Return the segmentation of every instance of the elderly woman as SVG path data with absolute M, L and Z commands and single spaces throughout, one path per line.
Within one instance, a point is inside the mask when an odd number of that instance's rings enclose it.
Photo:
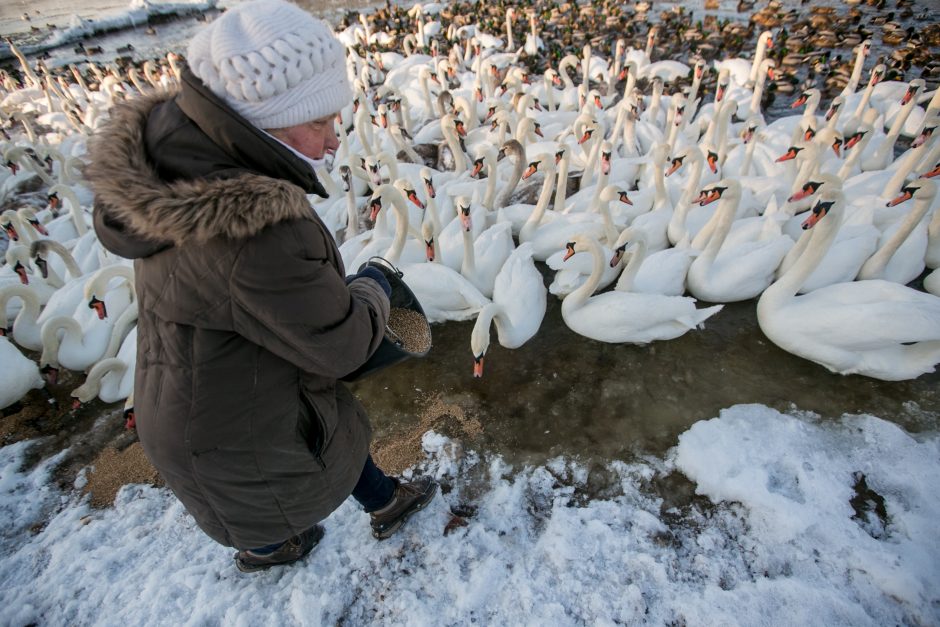
M 246 573 L 299 560 L 314 548 L 324 533 L 319 523 L 352 494 L 371 515 L 372 535 L 384 540 L 434 497 L 437 485 L 426 476 L 407 483 L 386 476 L 369 457 L 370 428 L 365 410 L 338 379 L 360 367 L 380 344 L 389 312 L 389 282 L 373 267 L 348 278 L 330 232 L 311 209 L 306 193 L 326 194 L 313 169 L 338 147 L 333 125 L 337 112 L 352 99 L 342 46 L 326 24 L 283 0 L 257 0 L 234 7 L 206 26 L 191 41 L 179 92 L 134 100 L 114 108 L 109 123 L 93 138 L 87 175 L 96 193 L 95 227 L 102 244 L 115 253 L 134 260 L 139 311 L 135 403 L 139 438 L 150 460 L 205 533 L 217 542 L 237 548 L 235 565 Z

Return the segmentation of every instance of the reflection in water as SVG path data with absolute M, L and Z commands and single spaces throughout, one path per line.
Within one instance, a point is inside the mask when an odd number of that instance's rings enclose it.
M 836 375 L 816 364 L 784 352 L 764 337 L 756 322 L 755 301 L 729 304 L 705 323 L 705 327 L 674 340 L 642 346 L 604 344 L 572 333 L 561 319 L 559 300 L 550 295 L 548 310 L 539 334 L 518 350 L 503 349 L 494 338 L 486 357 L 484 378 L 473 379 L 469 339 L 473 322 L 434 325 L 434 345 L 427 358 L 405 362 L 354 385 L 354 390 L 367 407 L 378 435 L 415 424 L 429 398 L 440 395 L 445 401 L 456 404 L 480 420 L 484 431 L 481 441 L 467 443 L 470 447 L 498 452 L 511 461 L 539 462 L 560 454 L 605 459 L 650 454 L 661 455 L 677 442 L 677 436 L 697 421 L 717 416 L 720 409 L 739 403 L 760 403 L 782 410 L 807 410 L 827 418 L 849 413 L 868 413 L 895 422 L 910 432 L 936 428 L 940 414 L 940 373 L 932 373 L 907 382 L 885 382 L 858 376 Z

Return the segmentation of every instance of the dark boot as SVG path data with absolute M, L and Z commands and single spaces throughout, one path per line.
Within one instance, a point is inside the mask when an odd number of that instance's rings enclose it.
M 386 539 L 396 532 L 412 514 L 424 508 L 435 496 L 437 489 L 437 484 L 429 476 L 420 477 L 409 483 L 403 483 L 396 478 L 392 478 L 396 485 L 391 501 L 381 509 L 370 513 L 372 532 L 374 537 L 380 540 Z
M 235 564 L 240 571 L 248 573 L 266 569 L 273 566 L 290 564 L 303 558 L 318 544 L 324 534 L 324 528 L 318 524 L 298 535 L 289 539 L 271 553 L 263 554 L 257 554 L 249 550 L 241 550 L 234 555 Z

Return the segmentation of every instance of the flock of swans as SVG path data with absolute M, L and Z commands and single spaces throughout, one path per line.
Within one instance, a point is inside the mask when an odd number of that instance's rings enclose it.
M 690 67 L 672 60 L 651 61 L 652 34 L 645 51 L 618 42 L 610 59 L 594 54 L 589 44 L 537 78 L 519 60 L 544 51 L 534 18 L 523 46 L 470 25 L 443 27 L 437 4 L 412 7 L 415 30 L 394 50 L 389 35 L 374 31 L 366 18 L 337 34 L 346 45 L 355 98 L 336 120 L 341 143 L 332 164 L 318 171 L 330 198 L 309 197 L 313 209 L 333 233 L 348 271 L 377 255 L 397 265 L 431 321 L 476 320 L 469 339 L 475 376 L 481 376 L 494 325 L 500 345 L 517 349 L 540 331 L 549 293 L 562 300 L 562 319 L 573 332 L 600 342 L 641 344 L 675 338 L 701 327 L 728 302 L 757 299 L 757 320 L 764 334 L 779 347 L 839 373 L 902 381 L 932 371 L 940 359 L 940 205 L 932 178 L 940 174 L 940 91 L 925 93 L 925 81 L 883 81 L 884 65 L 875 65 L 861 84 L 871 43 L 859 43 L 852 78 L 823 112 L 820 91 L 806 88 L 791 104 L 802 111 L 767 123 L 761 110 L 762 92 L 775 63 L 765 56 L 773 35 L 761 34 L 752 58 L 730 58 Z M 6 315 L 0 407 L 14 402 L 58 368 L 88 372 L 73 397 L 132 402 L 136 313 L 132 266 L 101 248 L 89 226 L 93 200 L 80 175 L 85 139 L 115 101 L 173 87 L 175 64 L 163 75 L 124 76 L 115 68 L 101 73 L 97 90 L 53 76 L 43 65 L 37 75 L 21 57 L 27 83 L 9 86 L 0 107 L 13 115 L 3 160 L 14 166 L 0 184 L 4 201 L 38 189 L 50 199 L 46 208 L 26 205 L 4 211 L 0 223 L 11 241 L 0 274 L 0 309 Z M 703 76 L 717 74 L 715 93 L 703 93 Z M 41 353 L 38 365 L 10 343 Z M 900 137 L 914 139 L 896 159 Z M 922 290 L 908 286 L 928 270 Z

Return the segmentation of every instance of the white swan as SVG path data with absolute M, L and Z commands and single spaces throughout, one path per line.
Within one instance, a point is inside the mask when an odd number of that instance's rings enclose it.
M 644 344 L 657 340 L 674 339 L 695 328 L 723 307 L 719 305 L 699 310 L 695 308 L 694 298 L 614 291 L 592 296 L 602 274 L 604 263 L 600 243 L 593 237 L 578 236 L 567 246 L 572 256 L 577 247 L 587 247 L 593 255 L 593 269 L 589 280 L 582 286 L 567 296 L 562 303 L 562 316 L 567 326 L 580 335 L 603 342 Z
M 917 179 L 903 187 L 900 196 L 889 202 L 887 206 L 894 206 L 913 197 L 914 204 L 905 219 L 891 227 L 883 234 L 880 247 L 861 267 L 857 279 L 883 279 L 903 284 L 909 283 L 921 274 L 925 267 L 925 256 L 927 251 L 928 237 L 927 227 L 923 219 L 930 209 L 936 194 L 936 184 L 930 179 Z
M 0 288 L 0 312 L 5 312 L 9 302 L 15 298 L 21 299 L 21 306 L 11 326 L 6 327 L 7 322 L 5 317 L 3 321 L 4 326 L 0 329 L 0 335 L 6 335 L 22 347 L 31 350 L 39 350 L 42 345 L 40 334 L 41 330 L 36 321 L 40 313 L 40 302 L 35 292 L 24 285 L 11 284 Z
M 764 291 L 757 304 L 758 322 L 765 335 L 782 349 L 820 364 L 838 374 L 860 374 L 878 379 L 895 381 L 915 378 L 934 369 L 940 358 L 940 298 L 883 280 L 869 280 L 835 284 L 796 297 L 797 291 L 823 257 L 835 237 L 844 203 L 841 191 L 825 190 L 807 222 L 816 232 L 804 254 L 790 270 Z
M 3 365 L 3 372 L 0 376 L 0 409 L 4 409 L 17 402 L 25 396 L 30 390 L 43 387 L 45 383 L 40 374 L 36 363 L 26 357 L 5 337 L 0 336 L 0 361 Z
M 724 179 L 717 184 L 704 190 L 703 205 L 720 199 L 721 203 L 709 224 L 701 230 L 711 234 L 703 251 L 691 264 L 687 277 L 687 286 L 690 293 L 698 298 L 711 302 L 733 302 L 756 297 L 772 282 L 775 270 L 795 242 L 775 229 L 768 228 L 761 238 L 725 248 L 723 245 L 731 228 L 740 198 L 740 185 L 734 179 Z M 771 226 L 773 218 L 768 217 L 766 225 Z
M 471 350 L 474 360 L 474 377 L 482 377 L 484 359 L 490 344 L 490 325 L 495 324 L 500 344 L 506 348 L 518 348 L 534 336 L 540 326 L 545 314 L 547 303 L 546 290 L 540 273 L 533 263 L 531 244 L 522 244 L 511 253 L 496 278 L 493 293 L 493 302 L 484 306 L 477 317 L 471 335 Z
M 613 267 L 620 263 L 625 254 L 630 255 L 630 263 L 620 276 L 614 288 L 619 291 L 680 296 L 686 292 L 685 283 L 690 265 L 699 252 L 689 247 L 686 240 L 682 245 L 658 251 L 648 255 L 645 233 L 641 230 L 628 227 L 621 232 L 614 245 L 613 255 L 609 265 Z

